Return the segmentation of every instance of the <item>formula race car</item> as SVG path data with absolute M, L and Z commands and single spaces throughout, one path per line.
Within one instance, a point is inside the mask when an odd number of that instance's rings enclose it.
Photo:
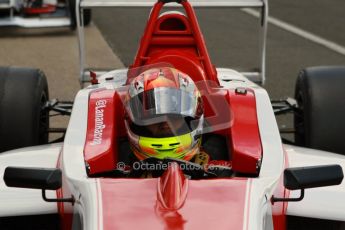
M 7 67 L 0 70 L 0 174 L 3 179 L 0 185 L 0 229 L 7 229 L 242 229 L 344 229 L 345 215 L 345 185 L 343 181 L 343 170 L 345 166 L 345 141 L 341 133 L 345 128 L 344 118 L 345 102 L 342 92 L 345 81 L 345 67 L 319 67 L 307 68 L 299 74 L 296 86 L 296 99 L 270 101 L 268 94 L 257 82 L 264 81 L 264 54 L 263 50 L 261 71 L 257 73 L 241 73 L 231 69 L 215 68 L 212 64 L 192 5 L 203 7 L 213 6 L 224 7 L 254 7 L 262 9 L 263 31 L 266 32 L 267 1 L 256 0 L 198 1 L 178 0 L 138 1 L 102 0 L 97 1 L 83 0 L 76 4 L 84 8 L 111 6 L 153 6 L 134 63 L 127 69 L 115 70 L 104 74 L 90 72 L 90 85 L 79 91 L 73 103 L 50 100 L 44 73 L 35 69 Z M 199 110 L 198 100 L 192 100 L 197 93 L 203 103 L 203 115 L 198 117 L 196 126 L 191 119 L 188 127 L 197 127 L 192 136 L 194 140 L 202 137 L 201 145 L 205 148 L 209 140 L 214 140 L 211 151 L 224 154 L 214 154 L 213 163 L 205 166 L 190 161 L 172 157 L 150 157 L 134 160 L 132 165 L 128 165 L 128 157 L 134 149 L 128 143 L 136 137 L 127 131 L 134 126 L 141 132 L 140 123 L 131 124 L 127 122 L 154 111 L 178 111 L 186 115 Z M 295 117 L 294 127 L 295 141 L 282 139 L 274 116 L 292 112 Z M 174 138 L 175 142 L 159 143 L 146 142 L 146 148 L 165 154 L 185 144 L 183 138 Z M 67 131 L 49 128 L 49 117 L 56 114 L 71 115 Z M 147 97 L 140 93 L 145 86 L 137 78 L 159 70 L 160 84 L 152 84 Z M 174 88 L 161 88 L 162 82 L 166 82 L 162 73 L 168 67 L 178 72 L 179 91 Z M 160 12 L 165 4 L 184 8 L 184 13 L 174 11 Z M 48 132 L 63 131 L 63 137 L 49 143 Z M 82 57 L 80 82 L 87 81 Z M 191 78 L 196 87 L 189 87 L 187 75 Z M 142 114 L 135 106 L 147 108 Z M 83 39 L 80 39 L 81 54 L 83 54 Z M 127 108 L 133 108 L 130 115 Z M 161 117 L 153 117 L 150 122 Z M 132 98 L 137 99 L 133 105 Z
M 76 0 L 0 0 L 0 26 L 17 26 L 27 28 L 56 27 L 64 27 L 68 26 L 72 29 L 76 28 L 77 21 L 76 16 L 76 9 L 79 9 L 79 7 L 76 8 Z M 89 25 L 91 21 L 91 9 L 85 9 L 83 13 L 84 15 L 81 21 L 85 25 Z

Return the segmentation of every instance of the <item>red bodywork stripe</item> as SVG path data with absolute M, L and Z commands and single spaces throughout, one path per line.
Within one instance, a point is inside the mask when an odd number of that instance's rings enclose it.
M 56 6 L 54 5 L 48 4 L 43 5 L 42 7 L 38 8 L 24 8 L 24 13 L 29 14 L 37 14 L 52 13 L 56 11 Z
M 277 202 L 273 204 L 272 205 L 272 213 L 274 228 L 276 230 L 285 230 L 286 228 L 286 217 L 288 202 Z M 277 188 L 274 193 L 274 196 L 277 197 L 284 198 L 288 198 L 289 196 L 289 190 L 287 190 L 284 186 L 284 174 L 282 173 L 280 177 L 279 182 Z M 285 166 L 285 168 L 288 168 L 289 164 L 288 163 L 288 156 L 284 148 Z
M 249 229 L 249 223 L 250 217 L 249 219 L 250 204 L 251 204 L 250 201 L 252 199 L 250 199 L 252 187 L 252 179 L 248 179 L 249 183 L 248 181 L 248 188 L 249 186 L 247 193 L 247 200 L 248 198 L 247 209 L 245 215 L 247 216 L 246 227 L 247 230 Z
M 234 171 L 243 173 L 254 174 L 258 175 L 259 171 L 258 164 L 262 157 L 262 149 L 260 136 L 259 131 L 257 115 L 256 108 L 256 102 L 254 92 L 250 89 L 244 89 L 246 93 L 244 94 L 239 94 L 232 90 L 229 90 L 230 97 L 229 97 L 233 118 L 233 124 L 230 130 L 230 134 L 232 142 L 232 166 Z
M 85 147 L 84 148 L 84 157 L 89 167 L 88 173 L 92 174 L 109 171 L 114 169 L 116 165 L 116 154 L 113 143 L 116 136 L 117 129 L 113 127 L 116 125 L 115 118 L 115 107 L 114 103 L 116 94 L 114 90 L 102 90 L 91 93 L 89 101 L 88 123 Z
M 57 202 L 58 212 L 61 220 L 60 224 L 60 228 L 64 230 L 70 230 L 72 227 L 73 216 L 74 208 L 72 204 L 71 203 L 63 202 Z M 62 182 L 62 186 L 60 189 L 56 190 L 57 198 L 62 198 L 71 197 L 72 195 L 69 188 L 63 173 Z M 58 158 L 57 164 L 57 168 L 63 169 L 62 168 L 62 164 L 61 166 L 63 152 L 61 151 Z

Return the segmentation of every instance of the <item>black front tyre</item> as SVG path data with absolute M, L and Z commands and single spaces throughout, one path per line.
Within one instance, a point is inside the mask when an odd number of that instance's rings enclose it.
M 49 111 L 45 110 L 44 106 L 49 99 L 47 80 L 43 72 L 37 69 L 8 67 L 0 67 L 0 152 L 18 148 L 48 143 L 49 115 Z
M 345 155 L 345 135 L 344 137 L 345 124 L 345 66 L 326 66 L 324 67 L 315 67 L 307 68 L 301 71 L 296 82 L 295 95 L 299 108 L 295 114 L 294 121 L 295 131 L 295 143 L 300 146 L 318 149 L 338 153 Z

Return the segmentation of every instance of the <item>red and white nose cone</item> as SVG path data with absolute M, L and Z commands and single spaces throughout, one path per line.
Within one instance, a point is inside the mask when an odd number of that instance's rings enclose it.
M 177 210 L 181 208 L 186 200 L 188 188 L 188 181 L 181 170 L 177 163 L 173 162 L 169 166 L 166 172 L 162 176 L 159 180 L 158 187 L 157 196 L 159 203 L 163 209 L 173 210 Z

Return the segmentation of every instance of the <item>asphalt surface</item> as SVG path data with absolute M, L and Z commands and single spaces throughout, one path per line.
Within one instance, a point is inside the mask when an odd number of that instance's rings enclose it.
M 50 99 L 58 98 L 61 101 L 72 101 L 80 88 L 79 79 L 79 70 L 78 47 L 76 32 L 72 31 L 68 28 L 26 29 L 16 28 L 8 28 L 2 27 L 0 30 L 0 66 L 28 67 L 42 69 L 46 75 L 48 82 Z M 87 63 L 94 67 L 101 68 L 112 66 L 112 68 L 122 68 L 122 63 L 113 53 L 103 38 L 96 26 L 91 26 L 86 28 L 85 33 L 87 47 L 86 52 L 88 58 Z M 56 116 L 51 119 L 51 127 L 67 127 L 69 117 Z M 51 135 L 51 140 L 60 135 Z
M 268 29 L 267 52 L 267 65 L 266 82 L 264 86 L 272 99 L 280 99 L 294 96 L 295 81 L 300 70 L 307 67 L 325 65 L 345 65 L 345 1 L 341 0 L 326 1 L 322 0 L 306 0 L 302 1 L 296 0 L 275 0 L 269 2 L 269 15 L 274 18 L 298 28 L 304 32 L 310 33 L 328 42 L 343 46 L 343 55 L 322 45 L 283 29 L 279 26 L 269 24 Z M 213 63 L 218 67 L 227 67 L 239 70 L 250 70 L 259 66 L 259 21 L 255 17 L 237 9 L 203 9 L 196 9 L 196 13 Z M 136 53 L 150 10 L 146 8 L 124 9 L 107 8 L 109 9 L 96 9 L 93 13 L 95 23 L 114 52 L 126 66 L 131 64 Z M 293 127 L 293 117 L 291 113 L 277 118 L 280 128 Z M 288 139 L 293 140 L 293 135 L 282 135 Z
M 24 66 L 41 68 L 45 71 L 48 78 L 51 98 L 58 98 L 62 100 L 72 100 L 79 88 L 77 79 L 78 75 L 78 54 L 76 34 L 68 29 L 41 29 L 31 30 L 0 28 L 0 65 Z M 213 63 L 218 67 L 227 67 L 239 70 L 246 70 L 255 68 L 259 66 L 258 19 L 238 9 L 222 9 L 197 9 L 196 13 Z M 345 65 L 345 55 L 325 47 L 300 36 L 285 30 L 278 26 L 269 24 L 267 54 L 267 81 L 265 87 L 268 91 L 272 99 L 293 97 L 295 82 L 298 72 L 305 67 L 323 65 Z M 87 45 L 88 49 L 87 55 L 90 66 L 101 68 L 117 68 L 130 65 L 134 57 L 150 11 L 148 8 L 120 9 L 110 8 L 106 9 L 94 9 L 93 14 L 94 21 L 101 33 L 93 26 L 86 30 Z M 269 2 L 270 16 L 297 27 L 303 31 L 311 33 L 345 48 L 345 0 L 306 0 L 302 1 L 296 0 L 274 0 Z M 291 125 L 291 117 L 277 120 L 282 124 Z M 111 49 L 107 45 L 102 38 L 106 40 Z
M 274 0 L 269 2 L 270 5 L 271 15 L 285 21 L 298 26 L 323 37 L 345 46 L 345 1 L 341 0 L 331 0 L 327 1 L 321 0 L 306 0 L 302 1 L 296 0 L 291 0 L 287 1 L 281 0 Z
M 197 14 L 201 28 L 203 32 L 212 61 L 218 67 L 228 67 L 236 69 L 250 69 L 258 66 L 258 19 L 239 10 L 229 9 L 196 9 Z M 267 82 L 265 86 L 272 98 L 283 98 L 287 96 L 293 96 L 295 82 L 298 72 L 305 67 L 323 65 L 345 65 L 345 56 L 335 52 L 311 41 L 270 24 L 268 34 L 267 61 Z M 269 1 L 270 7 L 270 16 L 276 18 L 345 47 L 345 2 L 341 0 L 326 1 L 322 0 L 307 0 L 303 1 L 293 0 L 288 1 L 282 0 Z M 135 9 L 98 9 L 94 11 L 94 21 L 113 50 L 119 57 L 125 65 L 131 64 L 139 43 L 150 9 L 139 8 Z
M 25 29 L 19 28 L 6 28 L 0 28 L 0 66 L 13 66 L 38 68 L 44 71 L 48 80 L 50 98 L 58 98 L 61 100 L 73 100 L 80 87 L 79 80 L 79 52 L 76 32 L 66 28 Z M 116 68 L 121 68 L 123 63 L 115 56 L 103 38 L 96 26 L 92 25 L 85 29 L 86 56 L 87 56 L 86 62 L 91 66 L 98 68 L 105 68 L 109 67 Z

